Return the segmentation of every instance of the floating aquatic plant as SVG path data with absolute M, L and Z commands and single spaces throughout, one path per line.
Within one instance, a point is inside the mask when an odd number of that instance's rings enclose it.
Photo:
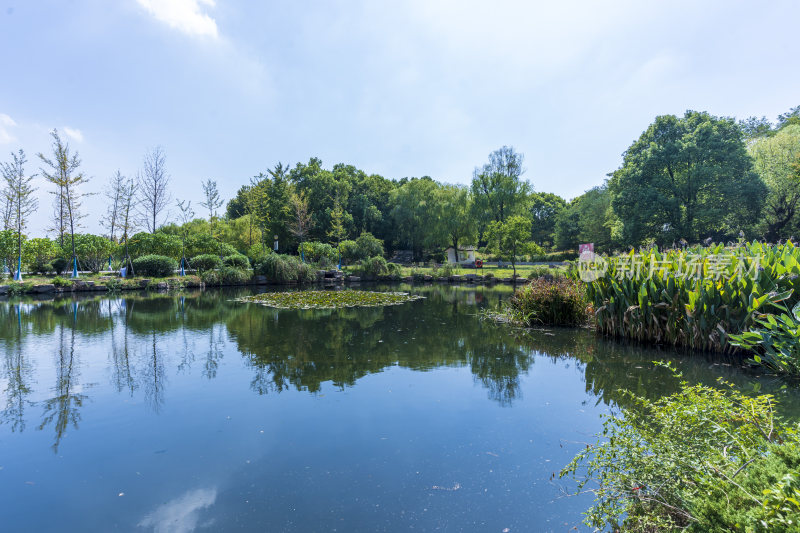
M 239 298 L 237 301 L 257 303 L 270 307 L 284 309 L 330 309 L 350 307 L 374 307 L 392 305 L 397 305 L 424 297 L 401 292 L 380 292 L 349 290 L 323 291 L 316 291 L 298 291 L 265 293 Z

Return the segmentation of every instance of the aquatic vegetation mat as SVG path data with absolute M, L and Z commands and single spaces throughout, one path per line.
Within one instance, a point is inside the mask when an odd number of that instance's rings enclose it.
M 424 297 L 401 292 L 380 292 L 345 290 L 338 291 L 300 291 L 265 293 L 241 298 L 237 301 L 257 303 L 270 307 L 284 309 L 330 309 L 350 307 L 375 307 L 391 305 L 398 305 Z

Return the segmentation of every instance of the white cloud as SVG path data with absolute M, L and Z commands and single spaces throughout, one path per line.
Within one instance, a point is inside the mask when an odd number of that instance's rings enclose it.
M 84 138 L 82 132 L 78 129 L 68 127 L 64 125 L 63 130 L 67 137 L 79 143 L 83 142 Z
M 136 0 L 140 5 L 158 20 L 167 24 L 171 27 L 189 35 L 200 36 L 218 37 L 218 28 L 215 20 L 202 10 L 202 6 L 214 7 L 214 0 Z
M 9 128 L 15 127 L 17 125 L 15 121 L 9 116 L 0 112 L 0 144 L 7 144 L 16 141 L 16 138 L 10 133 Z
M 140 527 L 153 528 L 154 533 L 187 533 L 196 529 L 200 518 L 200 511 L 214 504 L 217 494 L 217 489 L 198 489 L 189 491 L 180 496 L 161 505 L 139 522 Z

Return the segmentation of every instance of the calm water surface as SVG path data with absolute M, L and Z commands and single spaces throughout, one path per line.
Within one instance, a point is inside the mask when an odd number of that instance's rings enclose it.
M 403 287 L 427 298 L 395 307 L 320 311 L 275 310 L 230 299 L 247 291 L 105 296 L 47 301 L 0 302 L 0 499 L 2 531 L 488 531 L 566 531 L 577 525 L 591 498 L 562 496 L 572 485 L 551 477 L 600 429 L 600 414 L 619 407 L 621 387 L 654 397 L 676 390 L 676 379 L 651 364 L 652 359 L 673 360 L 691 382 L 713 383 L 721 376 L 745 390 L 776 392 L 790 417 L 797 413 L 800 399 L 778 383 L 702 357 L 683 358 L 603 340 L 586 331 L 558 330 L 524 333 L 479 319 L 479 310 L 496 307 L 510 295 L 511 288 Z

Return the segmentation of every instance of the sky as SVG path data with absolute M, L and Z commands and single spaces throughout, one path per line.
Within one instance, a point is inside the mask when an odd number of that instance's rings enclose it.
M 215 179 L 225 200 L 252 177 L 280 162 L 292 164 L 318 156 L 327 169 L 340 161 L 392 179 L 428 175 L 443 182 L 466 183 L 493 150 L 507 144 L 525 155 L 525 177 L 535 189 L 572 198 L 595 186 L 621 164 L 622 154 L 657 116 L 701 109 L 720 116 L 775 118 L 800 103 L 800 58 L 794 28 L 800 17 L 800 3 L 793 1 L 630 2 L 418 0 L 400 1 L 94 0 L 0 0 L 0 161 L 10 161 L 10 152 L 25 149 L 28 173 L 40 172 L 37 153 L 50 151 L 49 131 L 56 127 L 82 159 L 82 170 L 92 178 L 85 191 L 99 194 L 86 200 L 85 231 L 100 232 L 104 188 L 115 170 L 133 176 L 141 167 L 144 154 L 157 145 L 164 148 L 173 198 L 201 202 L 201 180 Z M 52 210 L 48 184 L 37 176 L 40 210 L 30 225 L 30 234 L 44 233 Z

